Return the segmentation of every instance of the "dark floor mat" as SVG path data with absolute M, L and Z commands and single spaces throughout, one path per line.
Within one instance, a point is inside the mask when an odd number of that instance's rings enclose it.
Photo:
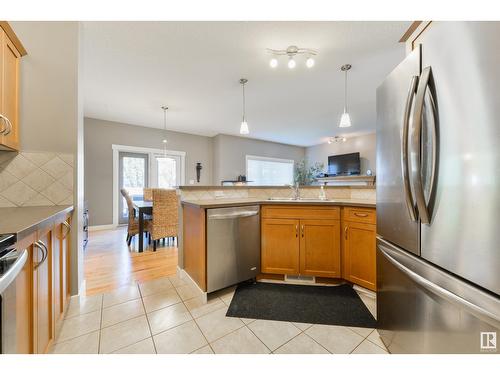
M 265 283 L 241 283 L 237 288 L 231 303 L 227 312 L 227 316 L 233 317 L 297 322 L 317 324 L 339 325 L 375 328 L 376 322 L 368 309 L 351 286 L 346 284 L 337 286 L 311 286 Z

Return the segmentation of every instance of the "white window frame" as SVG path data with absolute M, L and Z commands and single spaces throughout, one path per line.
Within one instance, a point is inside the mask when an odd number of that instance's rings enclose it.
M 245 169 L 247 178 L 248 180 L 248 163 L 249 159 L 256 160 L 265 161 L 282 162 L 280 163 L 292 164 L 292 180 L 293 178 L 293 170 L 295 166 L 295 160 L 291 159 L 284 159 L 278 158 L 268 157 L 253 155 L 246 155 L 245 159 L 246 165 Z M 283 185 L 274 185 L 277 186 L 285 186 Z M 292 183 L 293 185 L 293 180 Z
M 119 173 L 119 152 L 128 152 L 148 154 L 149 158 L 148 173 L 148 186 L 152 186 L 153 178 L 151 171 L 155 170 L 153 163 L 156 162 L 155 156 L 161 155 L 165 155 L 165 150 L 161 149 L 131 146 L 126 145 L 112 144 L 113 160 L 113 227 L 117 227 L 119 225 L 118 221 L 119 193 L 118 195 Z M 186 151 L 167 150 L 166 152 L 167 156 L 171 155 L 172 156 L 180 157 L 180 185 L 185 185 L 185 165 Z

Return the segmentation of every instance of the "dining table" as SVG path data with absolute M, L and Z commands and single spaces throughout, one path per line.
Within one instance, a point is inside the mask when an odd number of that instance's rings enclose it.
M 139 228 L 139 247 L 138 251 L 143 252 L 144 229 L 144 215 L 152 215 L 153 211 L 153 202 L 151 201 L 138 200 L 133 202 L 133 207 L 137 210 L 138 214 Z

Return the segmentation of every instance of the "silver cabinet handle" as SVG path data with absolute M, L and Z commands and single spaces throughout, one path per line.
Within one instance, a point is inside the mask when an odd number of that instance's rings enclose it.
M 356 212 L 354 212 L 354 215 L 358 217 L 367 217 L 368 215 L 369 214 L 364 214 Z
M 0 135 L 5 133 L 7 130 L 8 125 L 7 120 L 7 118 L 1 114 L 0 115 L 0 121 L 4 123 L 4 128 L 0 130 Z
M 426 279 L 400 263 L 389 254 L 390 250 L 380 244 L 377 245 L 379 249 L 387 260 L 394 266 L 409 277 L 413 281 L 420 286 L 448 301 L 463 308 L 464 307 L 474 315 L 486 321 L 493 326 L 500 328 L 500 316 L 488 311 L 481 307 L 474 304 L 438 285 Z
M 411 138 L 411 172 L 413 188 L 416 196 L 417 206 L 420 217 L 422 223 L 430 224 L 430 215 L 428 206 L 428 202 L 425 198 L 424 189 L 422 180 L 421 149 L 422 127 L 422 120 L 423 110 L 426 92 L 428 92 L 431 98 L 431 106 L 433 117 L 434 117 L 432 131 L 434 135 L 433 146 L 433 150 L 431 172 L 431 186 L 433 189 L 434 181 L 434 173 L 436 165 L 436 150 L 437 152 L 435 121 L 436 116 L 434 102 L 432 94 L 428 88 L 429 81 L 431 74 L 431 67 L 426 67 L 421 74 L 417 90 L 415 102 L 415 107 L 413 115 L 413 124 Z
M 304 226 L 302 223 L 301 228 L 301 236 L 304 237 Z
M 298 236 L 298 224 L 295 225 L 295 229 L 296 239 Z
M 410 83 L 404 111 L 403 126 L 403 130 L 401 142 L 401 160 L 405 200 L 409 215 L 412 221 L 416 221 L 417 214 L 416 216 L 415 206 L 411 194 L 408 166 L 408 138 L 410 113 L 415 92 L 418 80 L 418 76 L 413 76 Z
M 348 230 L 348 226 L 345 226 L 344 233 L 345 231 L 345 238 L 347 241 Z
M 71 226 L 66 220 L 62 222 L 62 225 L 67 228 L 67 232 L 66 233 L 63 237 L 64 240 L 70 232 L 71 228 Z
M 6 117 L 5 118 L 6 121 L 8 126 L 8 130 L 7 130 L 2 134 L 5 136 L 11 133 L 11 132 L 13 128 L 11 121 Z
M 47 258 L 48 254 L 48 250 L 45 244 L 40 240 L 34 243 L 34 247 L 35 246 L 41 250 L 42 250 L 42 260 L 38 262 L 37 263 L 34 268 L 37 269 Z

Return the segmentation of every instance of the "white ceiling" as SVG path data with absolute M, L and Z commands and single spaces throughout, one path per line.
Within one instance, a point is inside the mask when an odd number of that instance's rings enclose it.
M 238 135 L 241 118 L 241 88 L 238 81 L 242 76 L 250 80 L 246 86 L 247 108 L 247 119 L 250 129 L 250 137 L 304 146 L 320 143 L 330 136 L 342 134 L 359 134 L 375 131 L 375 90 L 382 80 L 404 57 L 404 45 L 397 42 L 410 22 L 84 22 L 84 116 L 150 127 L 163 128 L 163 113 L 160 107 L 165 103 L 169 106 L 167 126 L 171 130 L 211 136 L 221 133 Z M 320 51 L 313 69 L 307 69 L 302 58 L 298 58 L 296 70 L 290 71 L 285 65 L 287 59 L 281 58 L 279 67 L 274 70 L 269 67 L 266 48 L 282 49 L 292 44 Z M 347 62 L 353 65 L 348 77 L 348 102 L 353 126 L 345 132 L 337 128 L 344 102 L 344 76 L 339 67 Z

